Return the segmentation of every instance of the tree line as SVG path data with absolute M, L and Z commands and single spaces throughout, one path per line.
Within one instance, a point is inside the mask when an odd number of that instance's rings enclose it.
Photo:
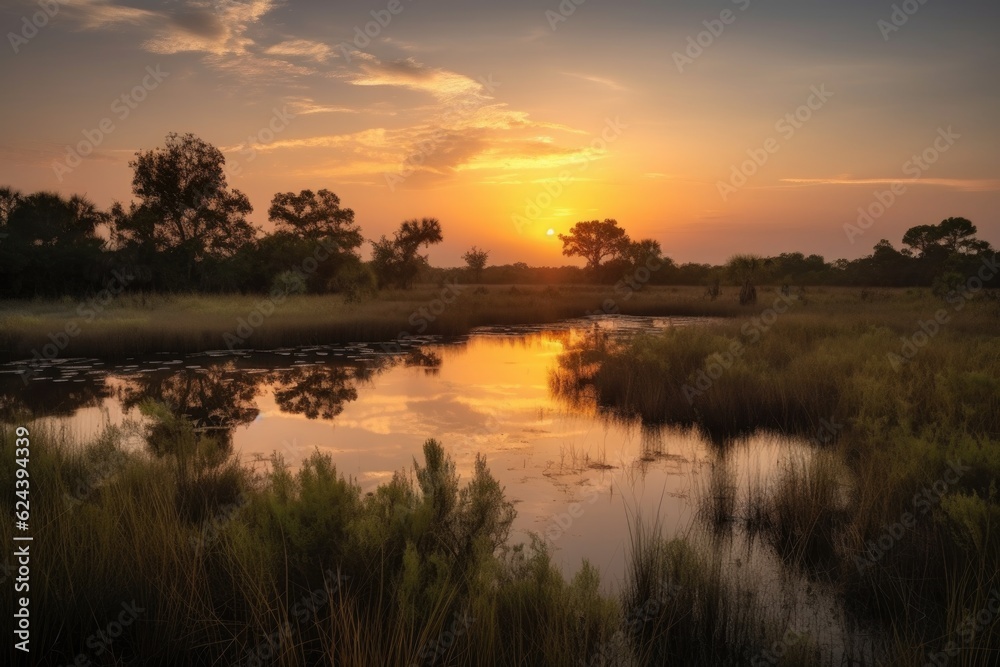
M 0 298 L 27 298 L 87 294 L 104 288 L 114 273 L 129 275 L 127 289 L 160 292 L 264 292 L 277 289 L 293 293 L 341 293 L 353 300 L 382 287 L 409 288 L 416 282 L 454 279 L 492 284 L 616 282 L 644 266 L 656 267 L 643 282 L 664 285 L 705 285 L 717 291 L 721 281 L 739 284 L 749 295 L 754 282 L 766 281 L 803 285 L 926 286 L 954 283 L 974 269 L 981 258 L 995 253 L 988 243 L 976 238 L 977 227 L 965 218 L 949 218 L 936 225 L 919 225 L 905 232 L 899 251 L 887 240 L 878 241 L 871 255 L 857 260 L 826 262 L 822 256 L 786 253 L 770 257 L 736 256 L 723 266 L 689 263 L 679 265 L 663 255 L 659 242 L 649 239 L 633 241 L 614 219 L 582 221 L 560 237 L 564 255 L 584 258 L 586 267 L 530 267 L 524 263 L 488 267 L 489 251 L 474 246 L 463 257 L 467 265 L 460 269 L 432 268 L 421 250 L 444 240 L 440 222 L 432 217 L 404 221 L 392 236 L 371 240 L 371 261 L 361 261 L 360 249 L 366 242 L 352 209 L 344 207 L 337 195 L 327 189 L 275 193 L 267 212 L 275 230 L 267 234 L 246 219 L 254 210 L 245 194 L 227 184 L 224 155 L 219 149 L 193 135 L 171 133 L 163 147 L 137 152 L 131 162 L 133 201 L 100 210 L 84 196 L 39 192 L 25 195 L 10 188 L 0 188 Z M 299 268 L 319 244 L 331 251 L 306 272 Z

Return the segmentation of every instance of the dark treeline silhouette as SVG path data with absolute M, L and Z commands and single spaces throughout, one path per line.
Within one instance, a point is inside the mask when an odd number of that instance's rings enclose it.
M 267 213 L 275 231 L 267 234 L 246 220 L 253 209 L 245 194 L 227 185 L 223 152 L 191 134 L 169 134 L 164 147 L 137 153 L 131 163 L 133 200 L 127 206 L 117 202 L 104 212 L 83 196 L 64 197 L 52 192 L 23 193 L 0 187 L 0 298 L 30 298 L 88 294 L 104 289 L 157 292 L 341 293 L 351 301 L 384 287 L 410 288 L 415 282 L 439 282 L 450 279 L 491 284 L 613 283 L 623 279 L 636 285 L 705 285 L 714 296 L 722 283 L 739 285 L 741 300 L 753 301 L 754 281 L 786 285 L 931 286 L 946 292 L 973 275 L 984 257 L 993 257 L 991 245 L 976 238 L 977 227 L 965 218 L 949 218 L 935 225 L 924 224 L 908 229 L 898 250 L 887 240 L 878 241 L 870 255 L 856 260 L 827 262 L 822 256 L 788 252 L 773 257 L 735 256 L 725 265 L 678 264 L 665 256 L 655 240 L 632 241 L 615 220 L 579 222 L 562 239 L 564 255 L 585 258 L 587 267 L 531 267 L 523 263 L 487 267 L 489 251 L 475 247 L 465 254 L 466 268 L 432 268 L 419 250 L 444 239 L 440 223 L 432 218 L 404 221 L 393 236 L 371 241 L 372 260 L 363 262 L 359 251 L 366 241 L 352 211 L 330 190 L 275 193 Z
M 902 249 L 896 249 L 889 240 L 881 239 L 870 255 L 851 261 L 840 259 L 829 263 L 820 255 L 791 252 L 768 257 L 746 254 L 734 255 L 723 265 L 691 263 L 679 264 L 661 254 L 659 243 L 651 240 L 632 242 L 614 220 L 580 223 L 567 235 L 559 235 L 564 245 L 564 254 L 580 256 L 588 261 L 587 267 L 531 267 L 522 262 L 488 267 L 473 265 L 467 255 L 467 269 L 432 269 L 429 278 L 438 281 L 453 277 L 474 276 L 483 284 L 566 284 L 596 282 L 612 283 L 622 279 L 631 284 L 705 286 L 716 294 L 721 284 L 738 286 L 741 302 L 752 302 L 755 295 L 754 283 L 803 286 L 935 287 L 935 291 L 947 292 L 965 283 L 979 272 L 984 260 L 993 261 L 996 252 L 988 242 L 976 238 L 977 227 L 966 218 L 949 218 L 936 225 L 922 225 L 911 228 L 902 238 Z M 579 236 L 597 236 L 605 241 L 583 239 Z

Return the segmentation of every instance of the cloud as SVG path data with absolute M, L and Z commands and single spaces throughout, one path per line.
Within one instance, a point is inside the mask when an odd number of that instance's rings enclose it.
M 209 11 L 198 9 L 188 9 L 184 8 L 168 17 L 176 27 L 193 35 L 209 39 L 218 39 L 226 35 L 226 27 L 217 15 Z
M 361 58 L 360 71 L 348 77 L 351 84 L 361 86 L 395 86 L 428 93 L 442 101 L 451 101 L 460 97 L 488 97 L 487 93 L 483 84 L 464 75 L 442 69 L 429 68 L 418 62 L 413 58 L 383 62 L 368 54 L 356 54 L 366 56 Z
M 146 51 L 158 54 L 173 54 L 187 52 L 203 53 L 216 59 L 205 58 L 208 65 L 220 65 L 219 57 L 243 57 L 249 55 L 256 42 L 251 33 L 259 28 L 260 20 L 278 5 L 278 0 L 218 0 L 214 3 L 203 0 L 190 0 L 178 3 L 176 7 L 162 10 L 141 9 L 116 3 L 111 0 L 80 0 L 65 4 L 67 16 L 76 21 L 82 30 L 139 30 L 138 39 Z M 237 68 L 229 68 L 234 71 L 247 71 L 250 65 L 266 66 L 262 59 L 258 58 Z
M 804 186 L 858 186 L 904 184 L 908 187 L 914 185 L 922 185 L 946 188 L 969 192 L 1000 191 L 1000 179 L 963 179 L 929 178 L 906 179 L 894 178 L 784 178 L 780 182 Z
M 618 92 L 629 90 L 612 79 L 597 76 L 571 72 L 562 72 L 564 75 L 579 79 L 604 86 Z
M 287 99 L 288 106 L 292 108 L 293 115 L 306 115 L 326 113 L 339 113 L 356 114 L 361 113 L 361 109 L 341 106 L 333 106 L 320 104 L 308 97 L 292 97 Z M 365 114 L 377 113 L 369 110 Z
M 323 63 L 335 56 L 334 50 L 324 43 L 303 39 L 290 39 L 268 47 L 264 52 L 269 55 L 296 57 L 312 60 Z

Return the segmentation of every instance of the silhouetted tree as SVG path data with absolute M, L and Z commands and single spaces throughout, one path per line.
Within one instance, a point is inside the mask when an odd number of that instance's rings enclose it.
M 347 208 L 341 208 L 338 196 L 324 188 L 315 193 L 311 190 L 302 190 L 298 195 L 291 192 L 274 194 L 269 211 L 269 220 L 275 223 L 278 230 L 293 233 L 304 238 L 314 239 L 327 238 L 337 244 L 343 252 L 353 252 L 364 242 L 360 229 L 355 223 L 354 210 Z
M 600 267 L 602 261 L 606 258 L 620 255 L 628 245 L 629 239 L 624 229 L 620 228 L 616 220 L 607 219 L 602 222 L 597 220 L 580 222 L 575 224 L 567 235 L 560 234 L 559 238 L 563 244 L 563 256 L 579 256 L 586 260 L 588 269 L 596 273 Z
M 470 276 L 472 282 L 479 282 L 488 261 L 490 252 L 485 250 L 479 250 L 475 245 L 461 257 L 466 263 Z
M 182 264 L 186 279 L 189 283 L 193 280 L 195 267 L 207 258 L 228 258 L 253 240 L 258 230 L 245 219 L 253 210 L 247 197 L 240 190 L 229 189 L 224 171 L 225 157 L 217 148 L 191 134 L 179 135 L 171 132 L 166 139 L 166 147 L 138 153 L 130 165 L 134 171 L 132 190 L 139 203 L 132 203 L 127 211 L 119 204 L 115 204 L 112 211 L 115 240 L 120 247 L 136 246 L 167 253 Z
M 269 376 L 273 384 L 275 401 L 282 412 L 305 415 L 309 420 L 319 418 L 329 420 L 341 414 L 346 404 L 358 399 L 356 376 L 350 369 L 336 366 L 328 367 L 306 367 L 277 371 Z
M 379 240 L 373 242 L 372 267 L 376 274 L 380 288 L 392 284 L 406 289 L 411 286 L 422 265 L 426 264 L 426 258 L 418 255 L 419 247 L 441 242 L 443 238 L 439 221 L 432 218 L 424 218 L 419 221 L 415 219 L 403 222 L 391 241 L 383 235 Z
M 0 275 L 4 276 L 4 291 L 10 296 L 22 296 L 76 294 L 101 286 L 104 242 L 97 233 L 97 227 L 107 219 L 88 199 L 75 195 L 66 199 L 53 192 L 40 192 L 25 196 L 8 189 L 0 193 L 0 241 Z
M 187 419 L 197 430 L 210 433 L 227 449 L 231 447 L 233 432 L 237 427 L 251 422 L 260 414 L 255 401 L 264 379 L 262 376 L 235 372 L 235 366 L 232 361 L 208 365 L 204 371 L 199 372 L 189 369 L 151 373 L 126 378 L 118 390 L 118 398 L 126 410 L 151 400 L 165 404 L 174 413 Z M 161 456 L 165 451 L 156 451 Z
M 764 268 L 771 265 L 771 260 L 752 254 L 739 254 L 733 256 L 727 261 L 726 268 L 727 272 L 741 288 L 739 299 L 741 305 L 755 303 L 757 298 L 755 283 L 759 279 Z

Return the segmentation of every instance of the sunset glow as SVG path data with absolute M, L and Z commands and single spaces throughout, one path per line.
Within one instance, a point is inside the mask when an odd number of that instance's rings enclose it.
M 0 181 L 19 189 L 85 193 L 101 207 L 130 199 L 129 161 L 137 150 L 161 146 L 168 132 L 191 132 L 225 151 L 230 184 L 246 193 L 255 208 L 250 220 L 268 231 L 267 206 L 274 192 L 329 188 L 354 210 L 368 238 L 376 238 L 410 217 L 431 215 L 442 220 L 446 241 L 430 253 L 435 265 L 457 265 L 462 251 L 474 243 L 490 249 L 492 262 L 567 263 L 556 244 L 536 242 L 582 220 L 615 218 L 636 238 L 655 238 L 676 261 L 721 261 L 733 251 L 820 253 L 828 258 L 864 256 L 881 237 L 897 243 L 904 229 L 959 214 L 977 223 L 982 237 L 997 243 L 1000 176 L 996 159 L 996 5 L 929 2 L 901 28 L 886 30 L 889 5 L 722 2 L 719 6 L 586 3 L 567 17 L 538 3 L 392 3 L 396 13 L 379 4 L 223 0 L 212 7 L 198 2 L 135 3 L 95 0 L 67 3 L 35 34 L 23 26 L 38 5 L 17 0 L 0 11 L 9 39 L 0 81 L 20 101 L 7 105 L 0 144 Z M 907 187 L 862 239 L 850 239 L 844 232 L 896 180 Z M 950 130 L 958 138 L 923 169 L 910 164 Z

